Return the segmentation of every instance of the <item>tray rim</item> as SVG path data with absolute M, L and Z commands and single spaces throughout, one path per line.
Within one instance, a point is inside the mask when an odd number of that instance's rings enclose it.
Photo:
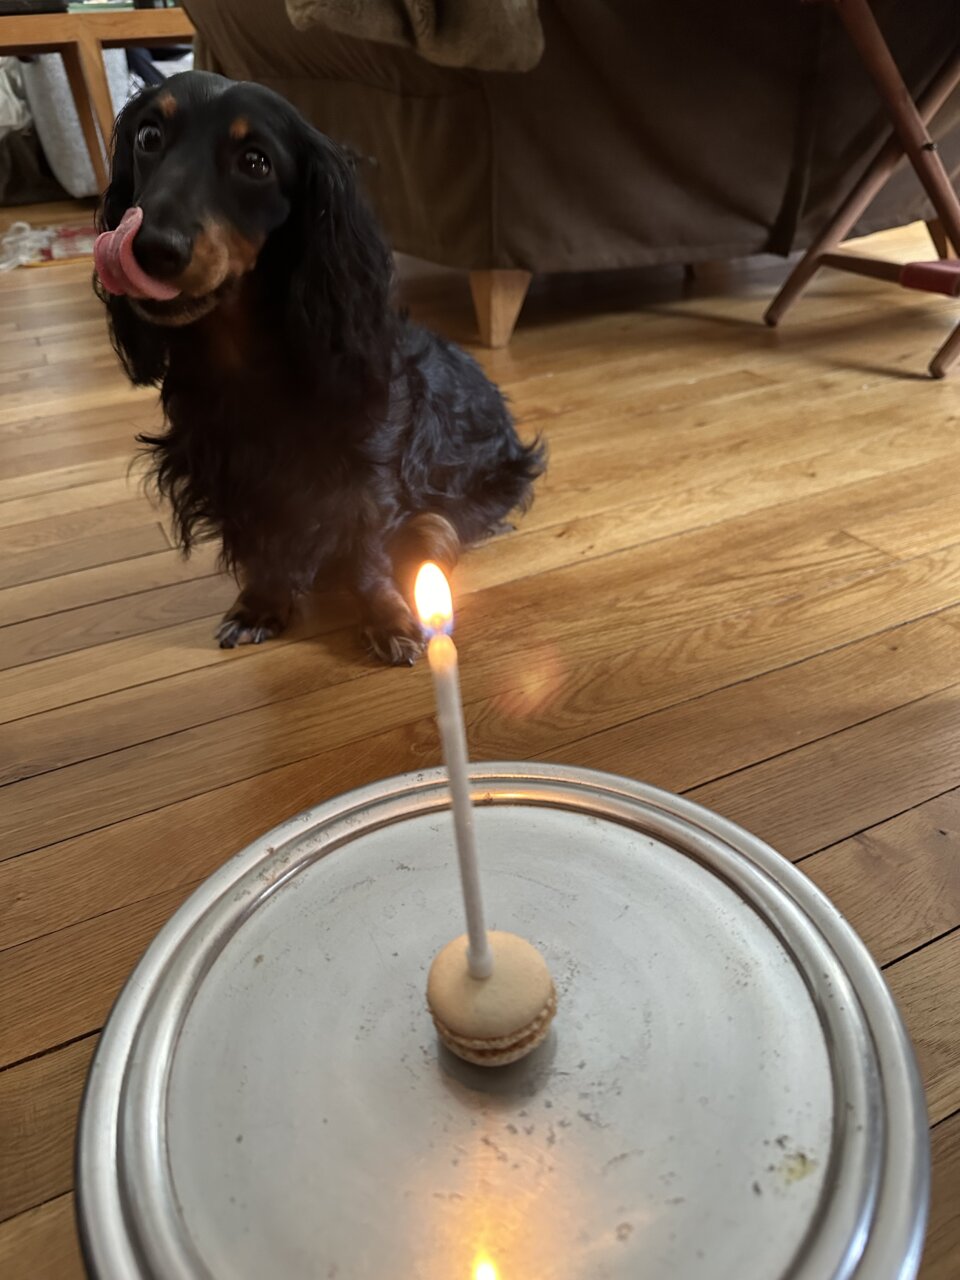
M 638 814 L 667 824 L 666 834 L 651 832 L 688 856 L 704 861 L 686 842 L 718 842 L 760 871 L 813 926 L 832 955 L 860 1013 L 875 1055 L 882 1167 L 873 1170 L 869 1220 L 856 1232 L 831 1280 L 912 1280 L 919 1268 L 929 1203 L 930 1155 L 925 1100 L 914 1053 L 892 994 L 865 946 L 841 914 L 803 872 L 746 829 L 692 801 L 646 783 L 573 766 L 524 762 L 489 762 L 470 767 L 474 802 L 479 806 L 516 804 L 582 811 L 584 795 L 602 803 L 604 818 L 639 830 Z M 198 886 L 158 932 L 119 993 L 102 1032 L 85 1082 L 75 1147 L 77 1225 L 88 1275 L 109 1278 L 153 1275 L 137 1257 L 123 1189 L 122 1123 L 131 1055 L 149 1017 L 152 996 L 200 920 L 265 861 L 277 863 L 269 875 L 258 871 L 257 886 L 239 920 L 301 869 L 359 835 L 414 815 L 450 809 L 445 770 L 438 768 L 397 775 L 336 796 L 282 822 L 233 855 Z M 331 829 L 338 835 L 321 843 L 307 859 L 277 857 L 283 850 Z M 821 1204 L 788 1275 L 792 1278 L 815 1274 L 807 1267 L 807 1246 L 823 1216 Z M 96 1197 L 114 1203 L 114 1222 L 97 1223 L 89 1209 Z M 834 1059 L 819 998 L 797 962 L 823 1025 L 833 1068 Z M 758 912 L 796 961 L 796 953 L 776 921 Z M 169 1071 L 172 1058 L 154 1074 L 153 1089 L 163 1091 L 160 1076 Z M 757 911 L 757 907 L 736 881 L 727 881 Z M 102 1136 L 105 1130 L 111 1140 L 105 1157 Z M 202 1263 L 188 1274 L 205 1275 Z M 828 1197 L 829 1179 L 825 1178 L 822 1200 Z

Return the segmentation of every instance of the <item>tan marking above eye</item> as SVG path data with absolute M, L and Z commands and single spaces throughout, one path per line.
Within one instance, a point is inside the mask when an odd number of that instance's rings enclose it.
M 157 99 L 157 106 L 161 113 L 165 118 L 169 119 L 176 113 L 177 107 L 176 100 L 170 92 L 165 92 Z
M 235 140 L 240 141 L 247 137 L 250 131 L 250 126 L 246 118 L 239 116 L 232 123 L 229 130 L 230 137 Z

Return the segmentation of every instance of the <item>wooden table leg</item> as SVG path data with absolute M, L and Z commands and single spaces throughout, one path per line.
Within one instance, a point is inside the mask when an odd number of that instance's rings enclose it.
M 93 169 L 98 189 L 103 192 L 108 184 L 108 174 L 96 121 L 94 117 L 77 46 L 73 44 L 62 49 L 61 54 L 80 125 Z
M 110 156 L 115 116 L 103 56 L 103 50 L 99 40 L 80 26 L 77 47 L 89 98 L 99 127 L 105 153 Z

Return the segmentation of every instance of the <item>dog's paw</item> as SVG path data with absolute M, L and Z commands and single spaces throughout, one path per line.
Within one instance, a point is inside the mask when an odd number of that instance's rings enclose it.
M 242 608 L 238 608 L 225 615 L 215 634 L 221 648 L 229 649 L 246 644 L 260 644 L 280 634 L 284 629 L 285 623 L 275 615 L 257 614 Z
M 362 627 L 361 636 L 365 649 L 386 664 L 396 666 L 413 666 L 425 650 L 425 638 L 420 627 L 411 617 L 410 622 L 402 627 L 367 624 Z

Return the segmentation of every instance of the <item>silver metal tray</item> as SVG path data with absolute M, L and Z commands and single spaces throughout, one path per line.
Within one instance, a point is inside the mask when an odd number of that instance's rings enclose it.
M 692 803 L 625 779 L 548 765 L 496 764 L 473 769 L 478 838 L 490 926 L 518 931 L 543 949 L 561 997 L 554 1031 L 531 1059 L 490 1073 L 439 1051 L 425 1005 L 425 975 L 435 952 L 462 928 L 447 791 L 441 772 L 408 775 L 344 796 L 291 820 L 238 854 L 195 892 L 152 943 L 115 1005 L 91 1067 L 78 1136 L 78 1213 L 88 1269 L 99 1280 L 302 1280 L 306 1277 L 543 1280 L 594 1277 L 654 1280 L 908 1280 L 917 1271 L 928 1198 L 929 1158 L 924 1102 L 912 1051 L 890 994 L 864 947 L 836 910 L 802 874 L 754 836 Z

